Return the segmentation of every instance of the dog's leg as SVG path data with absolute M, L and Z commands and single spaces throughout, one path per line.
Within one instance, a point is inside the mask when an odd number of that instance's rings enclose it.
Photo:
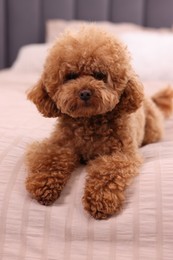
M 47 205 L 52 203 L 59 197 L 62 190 L 70 176 L 71 172 L 75 169 L 78 164 L 78 159 L 74 152 L 70 148 L 66 148 L 60 147 L 54 144 L 50 144 L 49 140 L 41 143 L 35 142 L 37 143 L 32 144 L 28 151 L 26 155 L 26 161 L 29 173 L 26 182 L 26 188 L 33 198 L 42 204 Z
M 142 161 L 139 155 L 132 154 L 128 155 L 121 153 L 117 153 L 110 156 L 101 156 L 90 162 L 88 166 L 88 176 L 86 182 L 85 190 L 83 198 L 83 203 L 84 207 L 94 218 L 99 219 L 104 219 L 115 213 L 117 213 L 120 209 L 124 200 L 124 191 L 127 186 L 132 178 L 138 173 L 139 167 Z

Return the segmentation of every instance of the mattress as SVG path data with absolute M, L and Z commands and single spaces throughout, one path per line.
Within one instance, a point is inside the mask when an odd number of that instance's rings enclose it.
M 149 260 L 173 260 L 173 187 L 173 116 L 165 122 L 165 136 L 160 142 L 142 147 L 140 151 L 144 158 L 144 163 L 140 169 L 140 173 L 126 192 L 126 202 L 121 213 L 106 220 L 98 221 L 89 216 L 84 210 L 81 202 L 86 174 L 85 167 L 81 166 L 74 173 L 62 193 L 60 198 L 51 206 L 47 207 L 39 204 L 31 198 L 25 189 L 25 179 L 27 174 L 24 159 L 27 145 L 35 140 L 41 140 L 49 135 L 56 120 L 44 118 L 39 114 L 33 104 L 26 100 L 26 91 L 38 80 L 41 68 L 35 55 L 31 55 L 27 50 L 27 58 L 21 58 L 28 62 L 26 67 L 17 60 L 12 69 L 0 71 L 0 199 L 0 259 L 5 260 L 109 260 Z M 166 85 L 168 81 L 153 81 L 149 79 L 144 82 L 146 95 L 150 95 Z M 34 61 L 29 61 L 30 57 L 34 57 Z

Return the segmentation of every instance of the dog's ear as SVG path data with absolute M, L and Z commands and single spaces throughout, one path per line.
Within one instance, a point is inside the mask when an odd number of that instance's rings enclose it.
M 143 86 L 142 84 L 136 76 L 132 76 L 127 82 L 126 86 L 120 98 L 120 101 L 118 105 L 118 110 L 121 111 L 128 113 L 131 113 L 135 111 L 140 107 L 144 97 L 143 90 Z
M 60 116 L 61 113 L 54 102 L 49 95 L 42 81 L 42 79 L 40 79 L 36 85 L 27 93 L 27 98 L 33 102 L 36 106 L 39 111 L 40 112 L 46 117 L 56 117 Z

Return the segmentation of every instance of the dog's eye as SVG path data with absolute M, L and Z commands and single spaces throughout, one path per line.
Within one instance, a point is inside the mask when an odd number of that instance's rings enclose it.
M 65 81 L 73 80 L 79 77 L 79 74 L 77 73 L 72 72 L 68 73 L 65 77 Z
M 107 79 L 107 75 L 105 73 L 99 72 L 94 72 L 93 75 L 94 78 L 98 80 L 103 80 L 105 83 Z

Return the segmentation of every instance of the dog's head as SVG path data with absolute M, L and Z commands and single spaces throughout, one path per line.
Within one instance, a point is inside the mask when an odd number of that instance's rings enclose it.
M 125 112 L 130 113 L 136 110 L 140 105 L 143 99 L 143 89 L 141 84 L 132 69 L 129 60 L 129 56 L 128 52 L 121 42 L 107 33 L 93 26 L 86 26 L 76 33 L 67 33 L 58 40 L 52 48 L 47 58 L 42 76 L 40 80 L 28 94 L 28 98 L 34 102 L 41 113 L 47 117 L 56 117 L 62 114 L 66 114 L 72 117 L 90 117 L 96 115 L 103 114 L 116 108 L 119 113 Z

